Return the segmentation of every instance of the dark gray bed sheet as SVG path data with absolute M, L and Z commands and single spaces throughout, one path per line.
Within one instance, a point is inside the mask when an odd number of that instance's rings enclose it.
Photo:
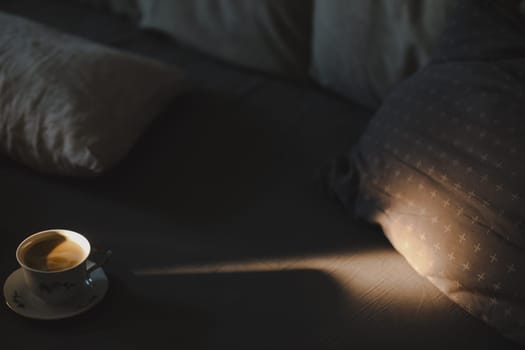
M 0 281 L 4 281 L 17 266 L 13 253 L 19 241 L 28 234 L 48 227 L 65 227 L 84 233 L 94 244 L 110 247 L 115 253 L 106 269 L 110 278 L 110 290 L 103 302 L 90 312 L 69 320 L 49 322 L 33 321 L 19 317 L 2 304 L 0 308 L 1 349 L 55 349 L 75 344 L 74 349 L 137 349 L 168 344 L 173 349 L 332 349 L 396 347 L 434 349 L 511 349 L 515 346 L 464 312 L 413 271 L 391 247 L 378 229 L 354 219 L 317 191 L 313 174 L 328 160 L 353 144 L 371 114 L 309 86 L 293 84 L 225 65 L 133 29 L 128 23 L 60 1 L 40 2 L 36 1 L 3 1 L 1 7 L 100 41 L 176 63 L 185 69 L 192 88 L 174 101 L 172 108 L 154 123 L 126 160 L 110 174 L 94 180 L 70 180 L 39 175 L 0 157 L 0 233 Z

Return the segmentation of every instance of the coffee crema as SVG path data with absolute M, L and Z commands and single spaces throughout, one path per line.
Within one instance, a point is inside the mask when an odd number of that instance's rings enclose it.
M 57 271 L 69 269 L 81 263 L 84 258 L 84 251 L 80 245 L 58 233 L 52 234 L 29 243 L 23 250 L 21 255 L 24 264 L 33 269 L 44 271 Z

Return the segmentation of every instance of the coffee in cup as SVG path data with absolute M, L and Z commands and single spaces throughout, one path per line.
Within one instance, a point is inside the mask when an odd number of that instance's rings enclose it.
M 59 271 L 71 268 L 80 264 L 85 257 L 85 251 L 80 245 L 58 231 L 50 231 L 48 234 L 30 241 L 23 247 L 20 253 L 21 261 L 27 266 L 36 270 L 45 271 Z
M 103 261 L 88 268 L 86 262 L 91 252 L 90 242 L 81 234 L 69 230 L 55 229 L 38 232 L 26 238 L 17 248 L 16 255 L 18 261 L 23 270 L 25 282 L 31 292 L 45 302 L 51 304 L 58 304 L 63 303 L 75 296 L 85 288 L 90 288 L 90 273 L 103 264 L 111 251 L 108 251 Z

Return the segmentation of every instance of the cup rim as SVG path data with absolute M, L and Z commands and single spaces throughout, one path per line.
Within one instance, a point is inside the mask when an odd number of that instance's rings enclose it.
M 71 230 L 65 229 L 45 229 L 47 230 L 40 231 L 30 235 L 23 240 L 18 246 L 16 250 L 16 257 L 17 261 L 21 267 L 27 270 L 38 273 L 49 274 L 59 273 L 67 271 L 72 270 L 83 264 L 88 258 L 91 252 L 91 246 L 89 241 L 86 237 L 79 233 Z M 74 266 L 65 269 L 49 271 L 36 269 L 29 266 L 24 263 L 20 257 L 20 252 L 23 246 L 29 241 L 39 236 L 49 233 L 50 232 L 57 232 L 66 236 L 75 236 L 81 240 L 85 242 L 85 247 L 87 247 L 87 251 L 84 258 Z

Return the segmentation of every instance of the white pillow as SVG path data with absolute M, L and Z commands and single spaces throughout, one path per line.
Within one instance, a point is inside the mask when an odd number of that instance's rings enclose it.
M 446 19 L 455 0 L 378 0 L 374 1 L 362 0 L 316 0 L 313 23 L 312 54 L 311 74 L 320 84 L 361 104 L 376 108 L 394 85 L 427 64 L 436 41 L 443 29 Z
M 93 176 L 108 170 L 124 157 L 147 126 L 168 104 L 181 87 L 181 74 L 175 68 L 147 59 L 124 53 L 77 38 L 15 16 L 0 13 L 0 152 L 35 169 L 47 173 L 74 176 Z

